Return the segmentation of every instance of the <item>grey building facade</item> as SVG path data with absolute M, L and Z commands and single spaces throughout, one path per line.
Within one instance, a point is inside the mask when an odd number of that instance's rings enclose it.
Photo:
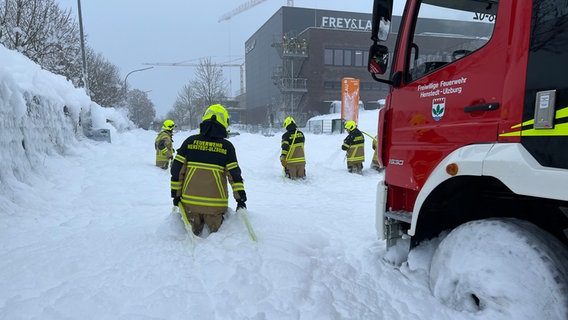
M 246 122 L 254 124 L 277 124 L 290 114 L 301 124 L 311 116 L 328 113 L 331 100 L 341 100 L 341 79 L 346 76 L 361 79 L 361 99 L 364 103 L 384 98 L 387 88 L 371 79 L 366 70 L 368 50 L 371 43 L 370 36 L 371 14 L 290 7 L 282 7 L 245 42 L 246 86 Z
M 285 117 L 292 115 L 301 126 L 311 117 L 329 112 L 331 102 L 341 100 L 341 79 L 346 78 L 356 78 L 360 80 L 360 99 L 367 109 L 378 108 L 378 100 L 385 98 L 389 90 L 389 86 L 375 81 L 367 71 L 368 51 L 371 44 L 371 13 L 362 13 L 324 10 L 294 7 L 282 7 L 257 30 L 245 43 L 246 87 L 245 99 L 242 105 L 242 123 L 269 125 L 280 125 Z M 417 27 L 417 43 L 429 61 L 451 58 L 441 57 L 440 48 L 463 48 L 463 43 L 469 43 L 476 39 L 481 39 L 492 32 L 491 25 L 480 27 L 472 22 L 463 22 L 457 31 L 455 25 L 439 19 L 427 19 L 423 25 Z M 400 16 L 394 16 L 391 26 L 391 33 L 396 33 L 400 24 Z M 392 34 L 385 45 L 393 49 L 397 34 Z

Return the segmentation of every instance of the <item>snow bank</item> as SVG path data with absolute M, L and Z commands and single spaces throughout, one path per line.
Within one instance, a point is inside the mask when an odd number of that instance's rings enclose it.
M 131 126 L 125 115 L 111 108 L 103 108 L 91 101 L 82 89 L 74 88 L 71 82 L 67 81 L 64 77 L 50 73 L 21 54 L 7 49 L 0 45 L 0 103 L 0 147 L 2 151 L 0 155 L 0 179 L 3 189 L 8 189 L 13 183 L 7 181 L 24 182 L 29 171 L 40 171 L 45 155 L 64 154 L 77 142 L 77 138 L 83 137 L 83 127 L 104 128 L 112 130 L 123 129 Z

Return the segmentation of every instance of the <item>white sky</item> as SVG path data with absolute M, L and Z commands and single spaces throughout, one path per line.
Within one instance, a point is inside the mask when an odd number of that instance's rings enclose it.
M 88 43 L 95 51 L 100 52 L 112 63 L 119 66 L 123 78 L 131 71 L 147 67 L 144 63 L 189 61 L 198 62 L 200 58 L 211 56 L 216 63 L 235 63 L 235 59 L 241 58 L 244 63 L 244 42 L 269 18 L 282 6 L 287 4 L 286 0 L 268 0 L 226 21 L 218 22 L 219 18 L 248 0 L 227 1 L 219 0 L 196 1 L 178 0 L 151 1 L 147 0 L 83 0 L 81 3 L 84 29 Z M 133 73 L 127 78 L 130 86 L 147 92 L 156 107 L 157 115 L 163 115 L 170 110 L 181 88 L 193 78 L 194 67 L 155 67 L 152 69 Z M 372 0 L 358 0 L 354 1 L 340 0 L 319 1 L 313 0 L 296 0 L 293 5 L 300 7 L 359 12 L 372 12 Z M 230 80 L 231 94 L 236 93 L 239 89 L 239 67 L 226 67 L 223 72 Z M 62 8 L 70 8 L 77 14 L 77 0 L 57 0 Z
M 536 319 L 565 320 L 568 309 L 560 291 L 567 288 L 549 269 L 555 249 L 550 242 L 550 253 L 534 242 L 540 240 L 515 231 L 513 224 L 487 223 L 475 229 L 464 227 L 461 238 L 452 232 L 432 259 L 437 240 L 415 249 L 399 269 L 383 260 L 400 260 L 403 254 L 385 250 L 385 242 L 377 239 L 375 228 L 375 189 L 383 175 L 369 169 L 371 154 L 370 141 L 366 138 L 366 161 L 363 175 L 347 174 L 344 152 L 340 148 L 344 135 L 306 134 L 307 181 L 283 181 L 279 159 L 281 129 L 273 137 L 243 132 L 232 138 L 243 173 L 250 221 L 259 239 L 253 244 L 241 220 L 231 211 L 219 231 L 193 245 L 185 237 L 180 219 L 168 219 L 171 208 L 169 173 L 155 167 L 153 143 L 157 133 L 138 129 L 124 132 L 129 123 L 113 109 L 90 104 L 82 89 L 76 89 L 62 77 L 52 75 L 21 55 L 0 46 L 0 132 L 0 319 L 97 319 L 195 319 L 416 320 L 532 320 Z M 73 130 L 81 108 L 92 115 L 96 127 L 106 126 L 112 133 L 112 143 L 88 141 Z M 359 127 L 370 134 L 375 134 L 377 110 L 360 112 Z M 483 311 L 472 310 L 469 288 L 474 288 L 483 300 Z M 174 132 L 174 144 L 177 148 L 191 132 Z M 37 104 L 25 104 L 24 95 L 37 97 Z M 68 105 L 70 116 L 64 115 L 62 105 Z M 104 118 L 113 118 L 114 128 Z

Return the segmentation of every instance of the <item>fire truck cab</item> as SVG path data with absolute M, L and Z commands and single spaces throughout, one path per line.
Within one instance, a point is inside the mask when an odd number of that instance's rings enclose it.
M 373 10 L 373 27 L 368 69 L 375 80 L 391 85 L 385 106 L 379 112 L 377 155 L 380 163 L 386 168 L 384 181 L 378 182 L 376 228 L 380 238 L 387 240 L 387 247 L 393 246 L 402 238 L 409 238 L 411 248 L 447 230 L 453 230 L 467 222 L 489 220 L 511 225 L 521 220 L 535 226 L 560 245 L 553 248 L 560 256 L 555 268 L 568 280 L 566 260 L 568 243 L 568 2 L 564 0 L 406 0 L 399 29 L 392 31 L 393 0 L 375 0 Z M 439 44 L 434 50 L 427 50 L 425 44 L 436 36 Z M 390 37 L 396 37 L 393 47 L 387 47 L 384 42 Z

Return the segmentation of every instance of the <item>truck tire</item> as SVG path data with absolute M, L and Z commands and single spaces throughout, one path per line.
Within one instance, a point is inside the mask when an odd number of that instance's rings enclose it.
M 433 255 L 430 267 L 430 287 L 433 295 L 446 305 L 456 310 L 501 315 L 502 319 L 551 319 L 568 320 L 568 249 L 557 239 L 529 222 L 511 218 L 471 221 L 456 228 L 443 239 Z

